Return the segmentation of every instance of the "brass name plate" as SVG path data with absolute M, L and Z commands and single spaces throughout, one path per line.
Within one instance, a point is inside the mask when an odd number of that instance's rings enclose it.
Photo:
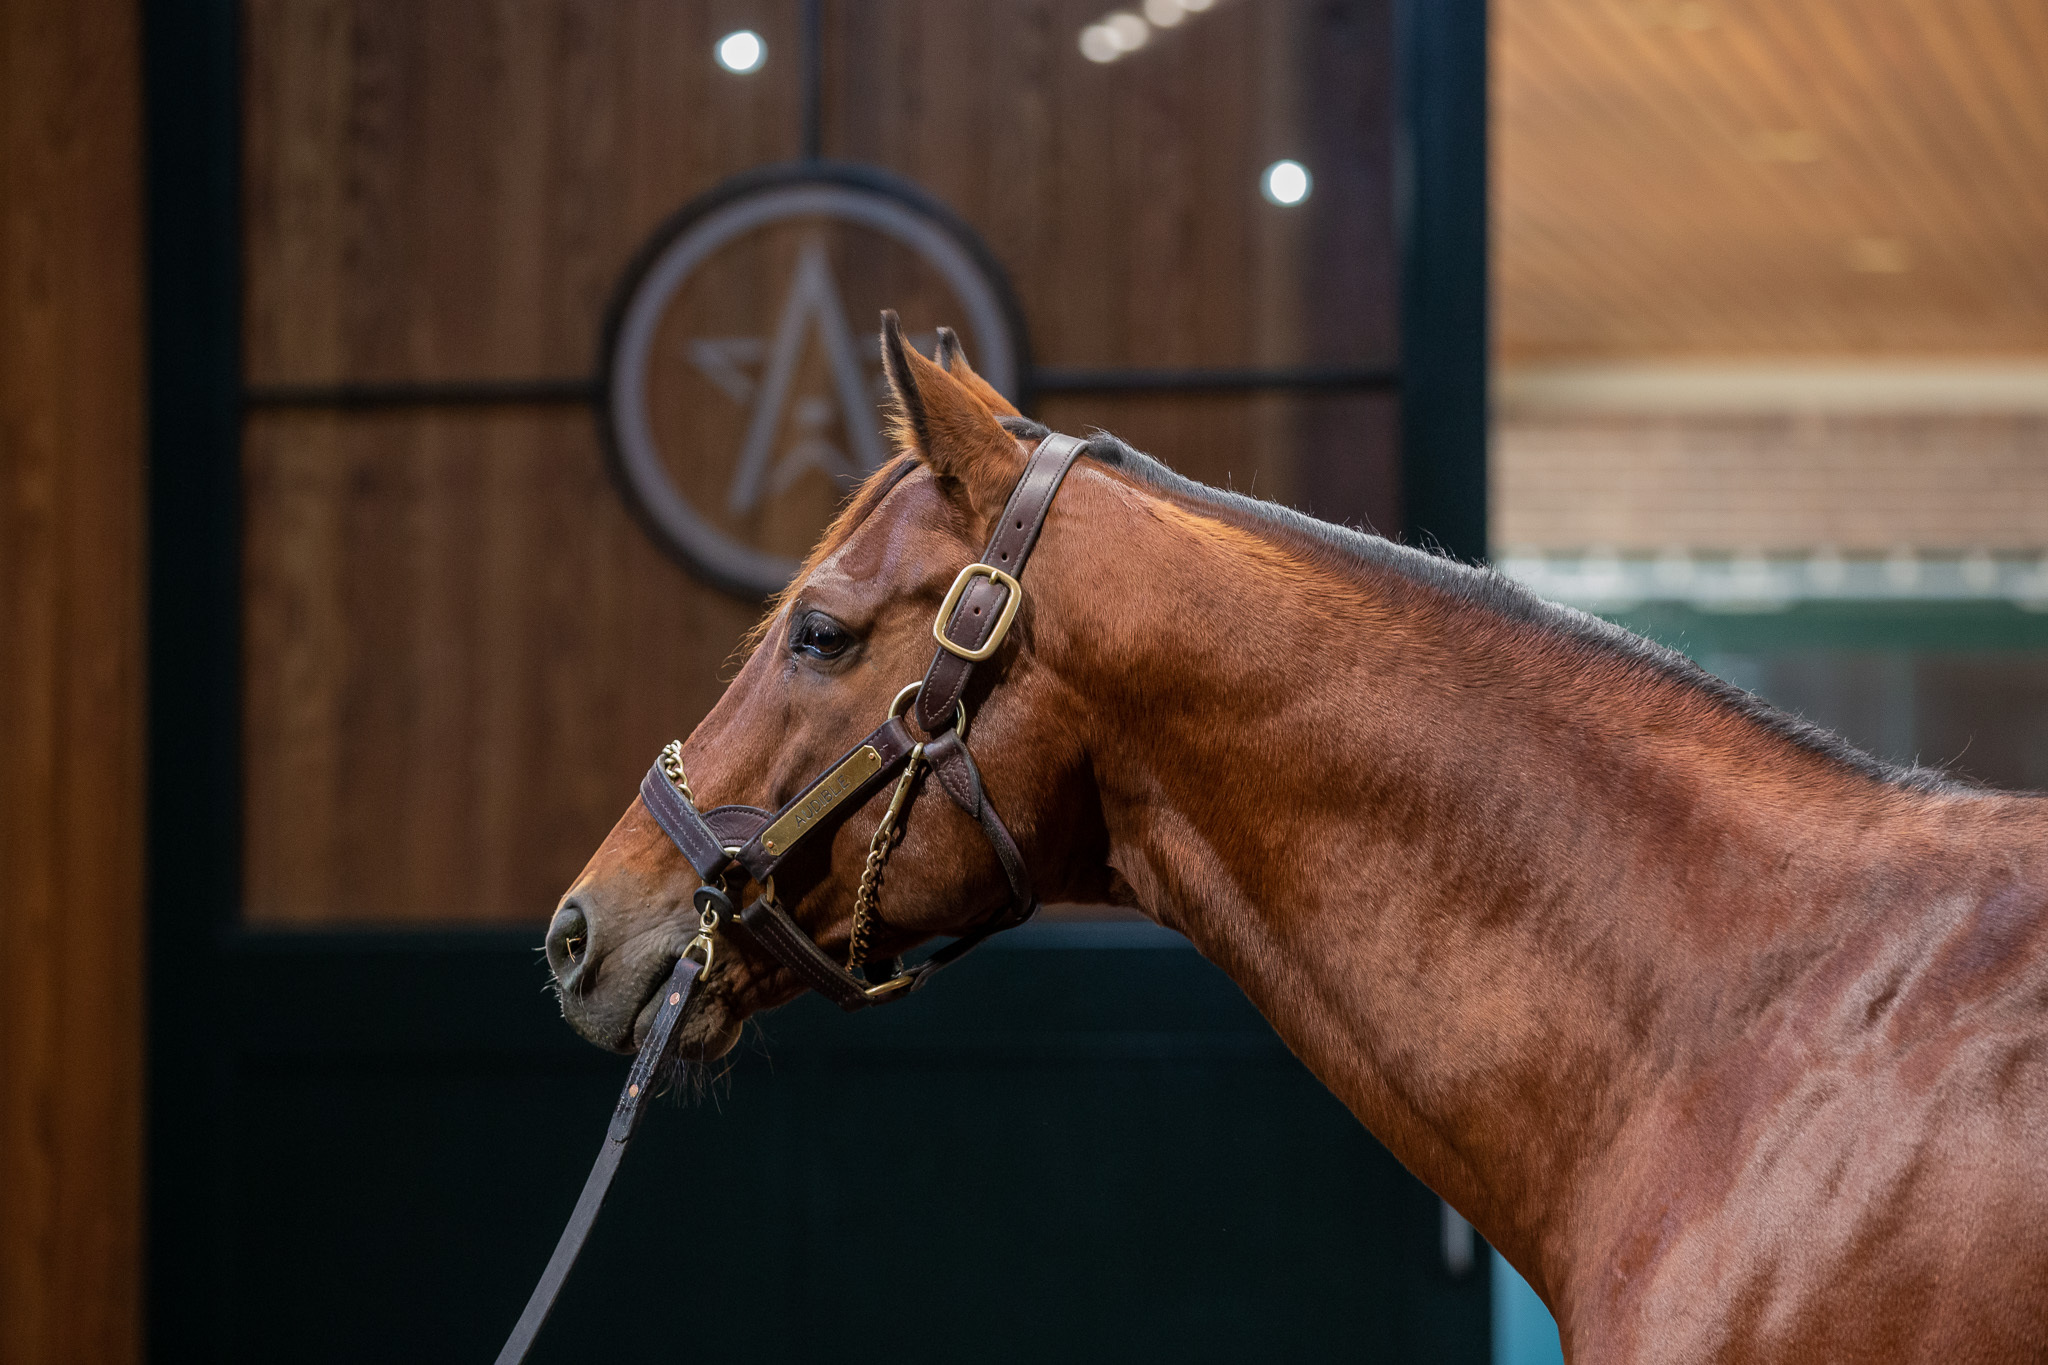
M 819 820 L 839 806 L 883 766 L 882 758 L 874 745 L 864 745 L 827 774 L 799 803 L 778 819 L 762 835 L 762 847 L 772 855 L 779 855 L 789 848 Z

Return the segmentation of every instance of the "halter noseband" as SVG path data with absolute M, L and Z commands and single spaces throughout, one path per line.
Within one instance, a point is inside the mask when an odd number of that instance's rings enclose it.
M 684 953 L 699 952 L 708 971 L 716 929 L 792 971 L 801 982 L 850 1011 L 901 998 L 991 935 L 1030 919 L 1039 905 L 1017 844 L 993 808 L 966 743 L 965 694 L 977 667 L 999 649 L 1022 603 L 1020 577 L 1060 484 L 1084 446 L 1076 437 L 1052 433 L 1038 443 L 980 560 L 961 569 L 932 623 L 937 652 L 923 679 L 900 691 L 886 720 L 837 759 L 777 812 L 730 805 L 699 812 L 682 771 L 679 742 L 669 745 L 639 786 L 643 802 L 703 882 L 694 895 L 701 928 Z M 929 765 L 941 789 L 982 828 L 1010 884 L 1011 902 L 1001 914 L 919 962 L 873 983 L 854 972 L 862 966 L 865 929 L 878 901 L 882 873 L 920 764 Z M 774 894 L 774 875 L 812 833 L 833 824 L 832 815 L 857 806 L 894 775 L 899 777 L 894 797 L 872 840 L 856 906 L 853 945 L 847 967 L 827 955 L 784 909 Z M 762 894 L 736 913 L 728 886 L 737 873 L 761 886 Z M 905 705 L 913 702 L 916 722 L 931 739 L 918 741 L 904 722 Z

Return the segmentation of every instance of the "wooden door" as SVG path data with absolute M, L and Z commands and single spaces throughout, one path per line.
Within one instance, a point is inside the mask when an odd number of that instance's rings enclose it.
M 1221 0 L 1111 64 L 1080 55 L 1092 4 L 625 0 L 249 0 L 150 7 L 155 334 L 153 1337 L 162 1355 L 252 1359 L 483 1355 L 507 1327 L 575 1190 L 621 1067 L 562 1029 L 532 949 L 554 900 L 627 802 L 650 755 L 708 709 L 759 606 L 657 544 L 606 465 L 602 415 L 607 309 L 666 219 L 738 174 L 806 160 L 876 167 L 944 205 L 998 264 L 1023 320 L 1016 388 L 1055 427 L 1108 427 L 1187 472 L 1354 521 L 1468 537 L 1484 506 L 1456 408 L 1481 410 L 1474 342 L 1402 320 L 1456 317 L 1482 286 L 1398 231 L 1396 159 L 1410 159 L 1408 220 L 1479 221 L 1476 135 L 1456 136 L 1482 37 L 1474 5 L 1399 25 L 1388 0 Z M 707 1101 L 658 1116 L 548 1344 L 563 1360 L 684 1338 L 723 1358 L 1188 1355 L 1314 1356 L 1361 1335 L 1469 1359 L 1485 1348 L 1483 1273 L 1444 1269 L 1436 1204 L 1295 1064 L 1226 980 L 1158 930 L 1082 920 L 1034 928 L 877 1024 L 802 1003 L 772 1018 Z M 1314 169 L 1312 196 L 1292 209 L 1258 197 L 1259 170 L 1284 155 Z M 747 75 L 714 64 L 716 39 L 740 27 L 762 35 L 769 59 Z

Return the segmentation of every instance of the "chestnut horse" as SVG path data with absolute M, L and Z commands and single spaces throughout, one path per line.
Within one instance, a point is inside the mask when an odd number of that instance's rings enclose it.
M 1291 1048 L 1409 1168 L 1466 1216 L 1544 1297 L 1573 1361 L 2016 1361 L 2048 1358 L 2048 805 L 1877 762 L 1618 628 L 1536 599 L 1495 575 L 1184 480 L 1110 438 L 1095 437 L 1057 495 L 1024 582 L 1022 614 L 967 696 L 978 766 L 1045 899 L 1127 905 L 1182 933 L 1233 977 Z M 860 489 L 775 605 L 736 679 L 682 747 L 689 780 L 704 801 L 775 808 L 879 721 L 931 657 L 933 609 L 983 544 L 1042 429 L 1020 418 L 943 339 L 938 364 L 908 350 L 888 324 L 883 349 L 897 407 L 898 462 Z M 548 940 L 566 1017 L 591 1042 L 630 1050 L 653 1019 L 653 993 L 696 930 L 695 875 L 637 800 L 565 897 Z M 1009 904 L 1011 885 L 977 825 L 927 779 L 914 787 L 874 927 L 878 955 L 974 930 Z M 844 961 L 864 859 L 890 793 L 887 786 L 845 815 L 805 882 L 778 890 L 796 924 Z M 748 1016 L 802 992 L 792 972 L 727 941 L 678 1031 L 686 1056 L 721 1055 Z

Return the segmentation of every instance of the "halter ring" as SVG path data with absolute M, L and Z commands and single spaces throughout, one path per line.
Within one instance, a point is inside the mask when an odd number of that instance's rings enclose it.
M 887 719 L 896 719 L 905 714 L 911 701 L 920 693 L 924 681 L 920 680 L 901 689 L 892 702 L 887 715 Z M 969 721 L 963 699 L 956 702 L 956 720 L 955 731 L 962 742 L 966 739 Z

